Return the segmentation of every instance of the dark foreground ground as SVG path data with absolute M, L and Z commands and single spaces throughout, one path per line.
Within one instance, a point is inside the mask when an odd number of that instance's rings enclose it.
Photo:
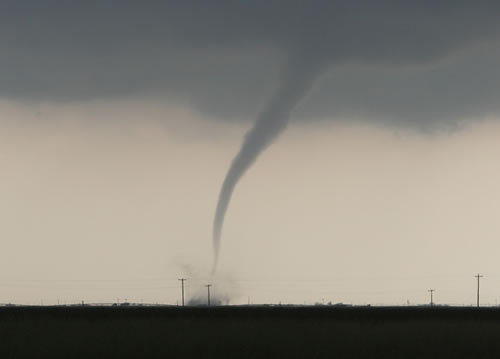
M 313 307 L 213 307 L 209 308 L 145 307 L 4 307 L 0 309 L 0 358 L 230 358 L 478 358 L 500 358 L 500 309 L 486 308 L 435 308 Z

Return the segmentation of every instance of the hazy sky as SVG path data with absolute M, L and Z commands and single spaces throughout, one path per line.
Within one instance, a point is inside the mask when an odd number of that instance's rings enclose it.
M 175 303 L 181 297 L 177 277 L 188 277 L 188 296 L 204 294 L 203 283 L 214 282 L 213 293 L 230 297 L 232 303 L 278 303 L 329 302 L 399 304 L 428 302 L 428 289 L 435 288 L 435 301 L 467 305 L 475 301 L 475 272 L 484 274 L 482 289 L 484 303 L 494 304 L 500 295 L 498 261 L 500 230 L 500 168 L 497 157 L 500 150 L 499 4 L 487 1 L 423 1 L 417 2 L 355 1 L 169 1 L 163 2 L 103 1 L 47 1 L 7 1 L 0 15 L 0 218 L 0 302 L 32 303 L 66 301 L 109 302 L 119 300 Z M 290 125 L 242 178 L 231 200 L 224 227 L 217 278 L 208 278 L 212 261 L 212 221 L 221 184 L 245 134 L 286 76 L 314 78 L 302 99 L 292 106 Z

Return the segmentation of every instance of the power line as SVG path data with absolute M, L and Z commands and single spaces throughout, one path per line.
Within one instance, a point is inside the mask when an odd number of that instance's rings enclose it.
M 212 286 L 211 284 L 208 284 L 204 286 L 207 287 L 207 306 L 210 306 L 210 287 Z
M 430 306 L 433 306 L 434 302 L 433 301 L 433 293 L 435 290 L 436 289 L 431 289 L 427 291 L 430 292 Z
M 484 277 L 478 273 L 475 277 L 477 278 L 477 307 L 479 307 L 480 297 L 480 278 Z
M 184 308 L 185 303 L 184 298 L 184 281 L 188 280 L 185 278 L 179 278 L 181 279 L 177 279 L 181 281 L 182 285 L 182 305 Z

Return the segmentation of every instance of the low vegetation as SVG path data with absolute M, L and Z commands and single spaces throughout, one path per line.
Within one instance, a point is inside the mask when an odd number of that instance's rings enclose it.
M 267 357 L 286 358 L 500 358 L 500 311 L 496 309 L 450 308 L 303 307 L 185 307 L 83 307 L 0 307 L 0 358 L 172 358 L 262 358 Z

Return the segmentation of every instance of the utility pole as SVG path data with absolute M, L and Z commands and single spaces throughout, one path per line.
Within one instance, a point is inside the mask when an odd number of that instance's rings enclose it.
M 477 307 L 479 307 L 480 290 L 480 278 L 484 277 L 478 273 L 475 277 L 477 278 Z
M 184 281 L 188 280 L 185 278 L 179 278 L 181 279 L 177 279 L 181 281 L 182 285 L 182 306 L 184 307 Z
M 435 290 L 436 289 L 431 289 L 427 291 L 430 292 L 430 306 L 433 306 L 434 302 L 433 304 L 433 293 Z
M 207 306 L 210 306 L 210 287 L 213 285 L 209 284 L 208 284 L 204 286 L 208 287 L 207 288 L 207 293 L 208 291 L 207 296 L 208 294 L 207 299 Z

